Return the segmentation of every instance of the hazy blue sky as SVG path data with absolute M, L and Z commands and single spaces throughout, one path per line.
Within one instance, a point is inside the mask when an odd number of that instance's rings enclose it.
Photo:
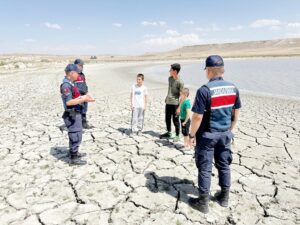
M 300 0 L 217 0 L 213 1 L 191 0 L 86 0 L 64 0 L 53 0 L 49 1 L 35 0 L 0 0 L 0 7 L 1 11 L 0 16 L 1 33 L 0 38 L 0 53 L 39 53 L 72 54 L 140 54 L 146 52 L 163 51 L 187 45 L 269 39 L 296 37 L 300 37 Z

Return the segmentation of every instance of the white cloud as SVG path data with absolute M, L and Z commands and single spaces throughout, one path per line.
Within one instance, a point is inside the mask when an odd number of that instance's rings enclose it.
M 58 24 L 54 24 L 47 22 L 43 24 L 45 25 L 45 26 L 49 28 L 54 29 L 62 30 L 62 27 Z
M 143 35 L 143 38 L 147 39 L 150 38 L 158 37 L 160 35 L 154 34 L 147 34 Z
M 119 28 L 123 26 L 121 23 L 115 23 L 111 24 L 115 27 L 118 27 Z
M 165 26 L 166 24 L 166 22 L 162 21 L 143 21 L 140 23 L 144 26 Z
M 259 19 L 261 20 L 257 20 L 253 22 L 252 22 L 250 26 L 253 28 L 261 28 L 265 27 L 280 26 L 281 24 L 282 23 L 278 20 L 272 19 Z
M 298 33 L 287 33 L 286 37 L 287 36 L 289 38 L 300 38 L 300 32 Z
M 281 28 L 280 26 L 271 26 L 270 29 L 274 31 L 278 31 L 282 29 Z
M 23 41 L 27 42 L 32 43 L 37 41 L 34 39 L 28 38 Z
M 167 34 L 171 36 L 176 36 L 181 35 L 175 30 L 167 30 L 166 33 Z
M 221 30 L 221 28 L 219 28 L 216 24 L 212 24 L 212 25 L 205 27 L 199 27 L 195 29 L 198 31 L 207 33 L 212 32 L 216 32 Z
M 166 24 L 167 23 L 163 21 L 159 21 L 158 24 L 161 26 L 165 26 Z
M 150 46 L 165 47 L 163 48 L 178 47 L 187 45 L 191 45 L 200 44 L 204 42 L 199 38 L 199 37 L 197 34 L 191 33 L 189 34 L 183 34 L 175 36 L 163 36 L 161 37 L 148 39 L 143 42 L 145 44 Z
M 234 26 L 229 28 L 230 31 L 236 31 L 244 29 L 244 27 L 240 25 L 236 26 Z
M 287 26 L 289 28 L 300 28 L 300 23 L 298 22 L 294 22 L 296 23 L 288 23 Z
M 196 23 L 192 20 L 188 20 L 190 21 L 184 21 L 183 24 L 190 25 L 194 25 Z

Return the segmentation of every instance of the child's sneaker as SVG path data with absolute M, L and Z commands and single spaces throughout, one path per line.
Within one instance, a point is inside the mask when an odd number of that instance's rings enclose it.
M 178 136 L 176 135 L 173 139 L 174 142 L 178 142 L 180 139 L 179 134 Z

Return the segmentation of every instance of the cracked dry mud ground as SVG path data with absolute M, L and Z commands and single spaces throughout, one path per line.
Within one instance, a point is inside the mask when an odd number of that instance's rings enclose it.
M 229 208 L 223 208 L 213 201 L 209 204 L 210 212 L 206 215 L 194 210 L 187 205 L 188 195 L 197 195 L 197 170 L 194 162 L 192 150 L 184 151 L 179 144 L 157 139 L 159 134 L 164 131 L 164 103 L 165 89 L 150 90 L 150 106 L 145 119 L 145 132 L 140 136 L 129 137 L 125 132 L 129 125 L 130 112 L 128 106 L 128 93 L 108 96 L 103 96 L 98 85 L 91 85 L 92 92 L 97 99 L 96 103 L 90 106 L 90 120 L 97 128 L 85 131 L 80 151 L 87 153 L 87 164 L 83 166 L 70 166 L 66 157 L 68 141 L 66 131 L 60 130 L 62 109 L 58 88 L 63 73 L 52 71 L 50 75 L 27 74 L 16 78 L 11 76 L 3 76 L 0 86 L 3 93 L 0 97 L 2 106 L 0 122 L 0 224 L 18 225 L 23 224 L 37 225 L 66 224 L 118 224 L 175 224 L 300 224 L 299 152 L 300 146 L 300 110 L 299 101 L 247 95 L 242 95 L 243 109 L 233 147 L 232 182 Z M 214 168 L 212 179 L 212 195 L 217 189 L 217 172 Z M 100 79 L 90 76 L 91 82 Z M 120 82 L 125 88 L 130 86 L 125 83 Z

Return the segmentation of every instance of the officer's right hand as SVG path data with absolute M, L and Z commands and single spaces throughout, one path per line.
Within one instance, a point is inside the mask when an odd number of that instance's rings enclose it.
M 94 100 L 90 95 L 86 94 L 88 95 L 84 95 L 84 100 L 87 102 L 95 102 L 95 98 Z

